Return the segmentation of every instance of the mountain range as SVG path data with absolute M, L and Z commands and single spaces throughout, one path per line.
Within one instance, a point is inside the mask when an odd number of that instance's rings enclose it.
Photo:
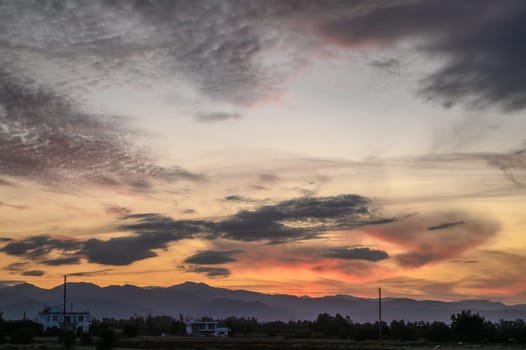
M 192 318 L 207 316 L 220 319 L 231 316 L 240 317 L 254 317 L 261 321 L 283 320 L 314 320 L 320 313 L 339 314 L 350 317 L 354 322 L 375 322 L 378 316 L 378 300 L 342 295 L 319 297 L 300 297 L 282 294 L 267 294 L 243 290 L 233 290 L 212 287 L 202 283 L 187 282 L 170 287 L 139 287 L 131 285 L 101 287 L 90 283 L 67 283 L 67 307 L 76 310 L 89 310 L 94 318 L 127 318 L 137 315 L 169 315 L 177 318 L 181 315 Z M 405 319 L 407 321 L 450 321 L 450 316 L 463 310 L 477 312 L 493 322 L 500 319 L 513 320 L 519 318 L 526 319 L 526 305 L 506 305 L 499 302 L 484 300 L 467 300 L 452 302 L 398 298 L 384 298 L 382 302 L 382 319 L 386 321 Z M 31 319 L 46 305 L 63 305 L 63 285 L 49 289 L 45 289 L 26 283 L 17 285 L 0 287 L 0 310 L 3 314 L 4 319 L 21 319 L 25 313 Z

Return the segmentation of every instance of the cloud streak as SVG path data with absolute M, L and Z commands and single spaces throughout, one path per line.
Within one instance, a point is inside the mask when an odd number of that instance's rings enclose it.
M 242 117 L 239 113 L 217 112 L 201 112 L 196 114 L 195 113 L 194 118 L 197 122 L 204 123 L 213 123 L 231 120 L 238 120 L 242 119 Z
M 45 273 L 45 271 L 39 270 L 28 270 L 30 271 L 26 271 L 22 272 L 21 276 L 28 276 L 39 277 L 44 275 Z
M 189 257 L 184 260 L 185 263 L 201 265 L 212 265 L 223 264 L 231 262 L 235 262 L 236 260 L 233 256 L 243 252 L 240 250 L 230 250 L 224 251 L 210 250 L 199 252 Z
M 194 267 L 187 270 L 187 272 L 201 273 L 205 274 L 209 277 L 227 277 L 232 273 L 229 269 L 221 267 L 212 267 L 201 266 L 197 267 Z
M 334 248 L 327 252 L 323 254 L 323 257 L 327 257 L 332 258 L 346 260 L 363 260 L 375 262 L 389 258 L 389 254 L 382 250 L 376 250 L 365 247 L 359 247 L 357 248 Z

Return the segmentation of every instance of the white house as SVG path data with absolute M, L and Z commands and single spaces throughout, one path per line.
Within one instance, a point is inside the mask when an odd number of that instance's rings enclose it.
M 230 329 L 223 327 L 218 327 L 218 322 L 216 321 L 192 320 L 186 321 L 186 331 L 187 335 L 198 336 L 208 336 L 227 337 Z
M 57 327 L 58 328 L 62 328 L 64 319 L 63 321 L 64 314 L 62 305 L 51 307 L 47 307 L 42 311 L 38 314 L 38 318 L 39 322 L 43 327 L 44 332 L 49 328 Z M 81 327 L 82 332 L 88 332 L 91 322 L 91 317 L 89 311 L 74 311 L 72 307 L 71 310 L 65 313 L 66 321 L 66 325 L 69 329 L 76 330 Z

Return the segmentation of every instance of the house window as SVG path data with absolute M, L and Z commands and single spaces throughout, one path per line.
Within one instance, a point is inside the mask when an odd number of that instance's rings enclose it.
M 84 317 L 81 315 L 78 316 L 78 321 L 84 321 Z
M 50 322 L 51 317 L 49 316 L 47 316 L 47 321 Z
M 66 322 L 70 322 L 71 321 L 71 317 L 70 316 L 66 316 Z
M 54 315 L 56 316 L 53 316 L 53 321 L 58 321 L 58 316 Z

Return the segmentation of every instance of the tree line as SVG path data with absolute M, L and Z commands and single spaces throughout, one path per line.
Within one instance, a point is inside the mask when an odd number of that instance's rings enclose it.
M 493 322 L 488 321 L 480 314 L 466 310 L 451 316 L 450 324 L 442 322 L 408 322 L 404 320 L 396 320 L 389 323 L 358 323 L 339 314 L 333 315 L 325 313 L 319 314 L 316 320 L 259 322 L 256 318 L 242 318 L 230 317 L 219 321 L 219 326 L 230 328 L 230 337 L 273 337 L 296 338 L 337 338 L 357 341 L 378 340 L 380 326 L 383 339 L 387 341 L 415 341 L 444 343 L 451 342 L 492 343 L 515 343 L 526 344 L 526 323 L 522 319 Z M 111 319 L 93 320 L 88 334 L 80 332 L 68 334 L 67 342 L 88 344 L 93 343 L 92 336 L 100 342 L 100 348 L 110 348 L 116 344 L 119 338 L 131 338 L 139 336 L 184 335 L 186 326 L 182 316 L 177 319 L 169 316 L 155 316 L 149 315 L 132 317 L 128 319 Z M 0 321 L 0 342 L 29 343 L 34 336 L 49 336 L 62 337 L 61 329 L 49 329 L 44 333 L 39 324 L 29 321 Z
M 526 344 L 526 324 L 523 319 L 512 320 L 501 320 L 497 322 L 489 322 L 482 315 L 465 310 L 452 316 L 449 324 L 440 321 L 428 322 L 421 321 L 415 322 L 407 322 L 403 320 L 395 320 L 389 323 L 381 322 L 381 329 L 382 339 L 392 341 L 417 341 L 447 343 L 445 342 L 463 342 L 480 343 L 484 342 L 501 343 L 517 343 Z M 260 323 L 256 319 L 234 318 L 229 318 L 219 323 L 230 328 L 232 336 L 253 336 L 313 338 L 338 338 L 358 341 L 379 339 L 379 323 L 361 323 L 353 322 L 348 316 L 344 318 L 341 314 L 331 315 L 324 313 L 319 315 L 315 321 L 295 321 L 283 322 L 279 321 Z

